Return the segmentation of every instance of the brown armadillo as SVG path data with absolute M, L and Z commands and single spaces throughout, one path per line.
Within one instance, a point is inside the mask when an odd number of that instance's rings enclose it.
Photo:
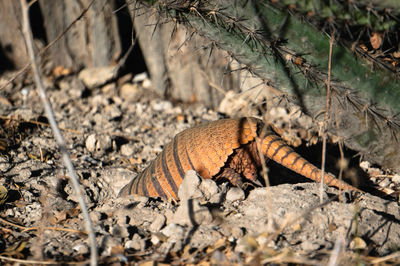
M 193 169 L 203 178 L 226 179 L 235 185 L 240 185 L 242 177 L 257 183 L 257 169 L 261 164 L 255 139 L 258 135 L 261 139 L 260 145 L 262 154 L 282 165 L 310 179 L 320 182 L 322 171 L 299 155 L 268 127 L 264 127 L 263 121 L 255 118 L 238 118 L 236 119 L 222 119 L 190 128 L 178 134 L 174 138 L 148 167 L 121 190 L 119 195 L 137 194 L 146 196 L 178 199 L 178 189 L 187 171 Z M 337 179 L 333 175 L 326 173 L 323 183 L 346 190 L 359 191 L 357 188 Z

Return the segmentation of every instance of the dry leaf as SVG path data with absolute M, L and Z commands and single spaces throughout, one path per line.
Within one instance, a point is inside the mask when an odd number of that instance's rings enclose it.
M 382 44 L 382 34 L 374 32 L 370 38 L 370 42 L 372 47 L 376 50 L 379 49 Z
M 293 225 L 292 228 L 294 231 L 300 231 L 302 228 L 301 224 L 297 223 Z
M 8 197 L 8 191 L 4 186 L 0 185 L 0 205 L 3 205 L 6 201 Z
M 8 148 L 9 144 L 8 146 L 8 142 L 7 139 L 0 139 L 0 151 L 2 152 L 6 152 Z
M 354 250 L 365 249 L 367 246 L 366 242 L 361 238 L 359 237 L 354 237 L 352 241 L 351 241 L 349 246 L 350 248 L 350 249 Z
M 333 223 L 329 223 L 329 232 L 331 232 L 335 231 L 338 227 L 335 223 L 331 222 Z
M 115 245 L 117 246 L 113 246 L 111 249 L 111 255 L 122 254 L 124 254 L 124 247 L 121 245 Z
M 360 44 L 360 47 L 364 52 L 368 52 L 368 48 L 363 44 Z
M 53 76 L 57 78 L 62 76 L 66 76 L 71 74 L 72 72 L 72 70 L 68 68 L 64 68 L 64 66 L 58 66 L 56 67 L 52 70 L 52 72 Z
M 183 122 L 185 120 L 185 116 L 183 115 L 177 115 L 176 120 L 179 122 Z

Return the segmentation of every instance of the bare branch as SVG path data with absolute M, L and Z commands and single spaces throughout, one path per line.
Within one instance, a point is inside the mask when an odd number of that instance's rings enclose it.
M 33 73 L 38 93 L 42 102 L 48 120 L 52 129 L 54 136 L 59 148 L 64 163 L 69 173 L 71 182 L 77 196 L 85 222 L 86 229 L 88 233 L 90 242 L 91 252 L 91 258 L 90 263 L 92 266 L 97 265 L 97 245 L 93 227 L 85 201 L 83 197 L 77 175 L 67 150 L 64 139 L 58 126 L 50 103 L 47 97 L 39 71 L 33 46 L 33 38 L 29 21 L 29 16 L 28 14 L 29 8 L 25 0 L 20 0 L 22 11 L 22 15 L 23 33 L 25 40 L 28 54 L 30 58 Z

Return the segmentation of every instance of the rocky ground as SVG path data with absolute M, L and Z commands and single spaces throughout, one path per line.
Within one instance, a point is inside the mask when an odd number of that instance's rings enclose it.
M 338 195 L 338 190 L 327 187 L 324 193 L 324 204 L 320 203 L 318 191 L 319 185 L 314 183 L 280 183 L 268 188 L 257 188 L 246 191 L 208 180 L 201 180 L 194 171 L 188 172 L 180 189 L 180 203 L 137 196 L 118 198 L 117 194 L 121 187 L 143 170 L 176 133 L 202 122 L 220 119 L 222 115 L 198 105 L 175 105 L 156 96 L 147 77 L 128 75 L 104 84 L 89 80 L 82 74 L 47 78 L 48 94 L 84 191 L 97 238 L 101 263 L 147 263 L 155 261 L 176 264 L 256 264 L 279 263 L 330 264 L 393 263 L 400 258 L 400 218 L 398 202 L 393 198 L 373 195 L 369 193 Z M 47 123 L 40 100 L 28 76 L 15 81 L 0 92 L 1 135 L 0 178 L 1 217 L 0 258 L 3 264 L 12 264 L 16 262 L 81 262 L 89 259 L 89 246 L 80 209 L 61 160 L 50 128 Z M 372 181 L 389 191 L 397 186 L 400 179 L 398 175 L 384 175 L 381 169 L 369 167 L 366 161 L 362 165 L 372 177 Z M 279 171 L 271 172 L 271 177 L 280 180 Z M 0 78 L 0 85 L 4 83 L 11 75 Z M 288 172 L 294 179 L 298 176 Z

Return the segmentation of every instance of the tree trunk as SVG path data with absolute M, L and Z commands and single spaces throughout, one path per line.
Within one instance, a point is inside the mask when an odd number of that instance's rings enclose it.
M 224 96 L 225 88 L 240 88 L 239 80 L 236 73 L 229 72 L 230 66 L 230 60 L 227 53 L 214 47 L 210 53 L 210 43 L 204 41 L 202 37 L 195 35 L 191 36 L 191 32 L 173 22 L 164 23 L 166 22 L 158 23 L 158 14 L 153 15 L 151 8 L 143 12 L 143 7 L 140 7 L 140 14 L 131 13 L 134 21 L 135 31 L 154 86 L 161 95 L 169 96 L 175 99 L 187 102 L 201 102 L 210 107 L 216 108 Z M 130 8 L 130 10 L 135 10 L 135 8 Z
M 116 16 L 113 12 L 115 7 L 115 1 L 96 0 L 85 15 L 59 40 L 50 48 L 50 54 L 51 60 L 56 66 L 61 65 L 68 68 L 78 69 L 82 67 L 97 67 L 111 65 L 120 55 L 121 51 L 121 47 Z M 70 23 L 74 21 L 88 6 L 93 0 L 61 0 L 57 1 L 39 0 L 40 6 L 43 16 L 47 39 L 50 42 L 66 29 Z
M 23 67 L 28 61 L 27 53 L 26 52 L 24 39 L 21 30 L 20 22 L 21 14 L 21 10 L 20 6 L 19 1 L 0 1 L 0 69 L 0 73 L 6 69 L 17 69 Z

